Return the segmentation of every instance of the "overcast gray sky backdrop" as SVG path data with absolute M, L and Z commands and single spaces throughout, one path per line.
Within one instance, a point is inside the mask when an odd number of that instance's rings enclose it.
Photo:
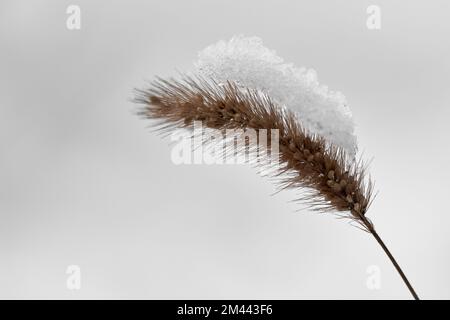
M 142 86 L 155 75 L 168 76 L 190 69 L 198 51 L 210 44 L 235 34 L 256 35 L 288 61 L 317 70 L 320 82 L 344 93 L 354 114 L 360 146 L 368 160 L 374 157 L 370 169 L 380 193 L 368 214 L 422 298 L 450 298 L 449 171 L 450 72 L 449 67 L 450 1 L 278 1 L 253 0 L 249 1 L 209 0 L 177 1 L 4 1 L 0 5 L 0 298 L 303 298 L 410 299 L 409 293 L 372 237 L 331 216 L 296 210 L 298 205 L 288 202 L 296 195 L 289 191 L 270 196 L 274 189 L 270 182 L 257 176 L 253 169 L 243 166 L 174 165 L 171 161 L 169 142 L 148 131 L 146 122 L 133 115 L 132 88 Z M 66 29 L 66 8 L 73 4 L 81 7 L 81 30 Z M 366 8 L 373 3 L 381 8 L 381 30 L 368 30 Z M 81 267 L 81 290 L 68 290 L 66 269 L 72 264 Z M 366 284 L 370 265 L 380 269 L 380 289 L 371 290 Z

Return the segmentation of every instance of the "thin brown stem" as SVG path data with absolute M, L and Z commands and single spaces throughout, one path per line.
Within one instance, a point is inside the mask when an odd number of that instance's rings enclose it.
M 372 229 L 371 233 L 383 249 L 386 254 L 389 258 L 399 274 L 411 293 L 415 300 L 420 300 L 414 289 L 407 278 L 397 262 L 384 243 L 377 233 L 373 230 Z

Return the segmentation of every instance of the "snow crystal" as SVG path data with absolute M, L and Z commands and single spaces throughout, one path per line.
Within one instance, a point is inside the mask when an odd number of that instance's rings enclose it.
M 342 93 L 331 91 L 325 86 L 319 84 L 316 72 L 312 69 L 299 68 L 290 63 L 285 63 L 282 58 L 278 56 L 276 52 L 265 47 L 261 39 L 257 37 L 234 36 L 229 42 L 221 41 L 206 48 L 200 52 L 198 60 L 195 64 L 196 70 L 203 76 L 212 77 L 221 83 L 229 80 L 237 82 L 241 86 L 263 91 L 271 97 L 280 106 L 289 108 L 297 113 L 302 126 L 311 132 L 320 135 L 333 145 L 343 148 L 350 157 L 354 157 L 357 150 L 356 137 L 354 133 L 354 125 L 351 112 Z

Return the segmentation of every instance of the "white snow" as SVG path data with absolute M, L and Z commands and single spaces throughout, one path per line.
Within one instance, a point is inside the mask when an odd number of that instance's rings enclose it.
M 275 51 L 266 48 L 260 38 L 256 37 L 235 36 L 230 41 L 221 41 L 206 48 L 199 53 L 198 60 L 195 64 L 196 72 L 203 76 L 211 77 L 220 82 L 235 81 L 241 86 L 263 91 L 282 107 L 286 107 L 296 112 L 303 127 L 311 132 L 322 136 L 330 144 L 343 148 L 350 157 L 354 157 L 357 150 L 357 141 L 354 132 L 354 125 L 351 112 L 342 93 L 328 90 L 327 86 L 319 84 L 317 74 L 314 69 L 299 68 L 290 63 L 285 63 L 283 59 L 277 55 Z

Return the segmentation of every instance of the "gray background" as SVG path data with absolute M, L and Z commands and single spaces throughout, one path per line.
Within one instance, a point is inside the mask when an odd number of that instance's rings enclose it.
M 146 122 L 133 115 L 132 90 L 155 75 L 170 76 L 190 68 L 199 49 L 235 34 L 258 35 L 285 60 L 316 69 L 321 82 L 345 93 L 356 120 L 360 146 L 367 159 L 373 158 L 370 169 L 380 193 L 368 214 L 423 298 L 450 298 L 449 169 L 450 64 L 449 59 L 450 3 L 446 1 L 216 1 L 1 1 L 0 10 L 0 298 L 324 298 L 391 299 L 410 298 L 409 293 L 372 237 L 331 216 L 297 211 L 298 205 L 288 202 L 296 195 L 289 191 L 271 197 L 274 187 L 246 166 L 175 165 L 171 163 L 169 142 L 149 132 Z M 382 7 L 382 30 L 372 31 L 366 28 L 366 7 L 372 3 Z M 81 6 L 81 31 L 69 31 L 66 27 L 66 7 L 72 3 Z M 82 274 L 82 290 L 71 291 L 66 288 L 67 265 L 80 265 Z M 367 289 L 367 266 L 378 265 L 381 271 L 381 289 Z

